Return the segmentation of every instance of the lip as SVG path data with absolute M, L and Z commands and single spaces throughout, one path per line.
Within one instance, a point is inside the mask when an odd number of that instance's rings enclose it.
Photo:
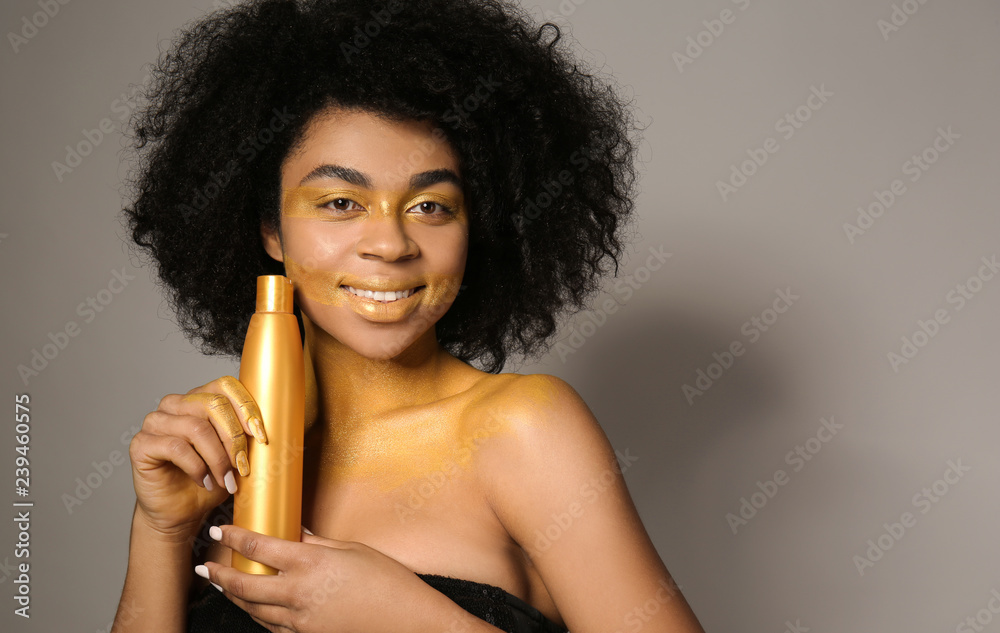
M 355 313 L 369 321 L 385 323 L 398 321 L 406 318 L 417 306 L 426 288 L 425 285 L 392 288 L 381 284 L 358 285 L 343 283 L 338 289 L 346 299 L 348 304 Z M 407 297 L 390 301 L 378 300 L 371 298 L 359 296 L 348 290 L 345 286 L 361 290 L 370 290 L 374 292 L 403 291 L 412 289 L 415 291 Z

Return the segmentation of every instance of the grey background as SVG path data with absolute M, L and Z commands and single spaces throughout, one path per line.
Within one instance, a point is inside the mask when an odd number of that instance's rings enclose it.
M 579 314 L 562 331 L 566 345 L 540 361 L 508 370 L 553 373 L 572 383 L 591 406 L 616 448 L 639 459 L 625 472 L 632 494 L 658 550 L 707 630 L 778 632 L 795 623 L 812 631 L 953 630 L 967 617 L 979 617 L 983 631 L 1000 631 L 990 591 L 1000 588 L 997 494 L 998 386 L 1000 279 L 988 280 L 961 309 L 947 297 L 999 251 L 998 240 L 1000 5 L 991 0 L 895 2 L 915 13 L 885 37 L 877 22 L 892 19 L 892 1 L 801 2 L 525 0 L 525 7 L 570 29 L 584 58 L 614 75 L 649 125 L 642 148 L 643 173 L 633 254 L 622 270 L 637 287 L 609 284 L 606 295 L 622 305 L 596 328 Z M 115 450 L 127 458 L 128 438 L 161 397 L 237 371 L 236 363 L 201 356 L 182 338 L 148 271 L 129 258 L 120 227 L 122 120 L 129 91 L 175 30 L 213 6 L 205 1 L 100 0 L 68 3 L 15 53 L 8 37 L 40 10 L 36 1 L 10 0 L 2 4 L 3 154 L 0 238 L 4 307 L 0 323 L 7 412 L 16 393 L 31 395 L 31 620 L 13 617 L 14 509 L 0 514 L 0 629 L 22 631 L 107 631 L 124 579 L 133 492 L 128 463 L 111 465 Z M 723 199 L 715 185 L 772 136 L 780 147 L 739 190 Z M 907 191 L 851 244 L 843 228 L 898 177 Z M 736 340 L 746 349 L 703 394 L 688 401 L 681 389 Z M 80 331 L 26 386 L 16 371 L 72 320 Z M 51 167 L 105 118 L 114 130 L 60 182 Z M 888 357 L 941 308 L 949 318 L 908 363 L 893 368 Z M 789 479 L 735 534 L 728 520 L 780 468 Z M 948 127 L 959 137 L 915 183 L 902 168 Z M 754 343 L 742 328 L 787 287 L 799 297 Z M 844 425 L 798 472 L 784 456 L 816 435 L 823 417 Z M 813 86 L 833 94 L 786 140 L 774 123 L 804 104 Z M 87 323 L 76 306 L 99 293 L 121 271 L 135 278 Z M 674 60 L 726 8 L 734 19 L 690 64 Z M 932 504 L 916 498 L 944 476 L 950 459 L 970 468 Z M 861 575 L 855 560 L 880 538 L 892 546 Z M 63 501 L 89 477 L 101 484 L 69 512 Z M 897 542 L 884 531 L 906 512 L 916 520 Z M 13 503 L 14 451 L 5 447 L 0 459 Z M 672 254 L 659 270 L 643 271 L 650 247 Z M 3 447 L 13 446 L 13 419 L 3 422 Z M 113 466 L 106 478 L 95 474 L 102 461 Z

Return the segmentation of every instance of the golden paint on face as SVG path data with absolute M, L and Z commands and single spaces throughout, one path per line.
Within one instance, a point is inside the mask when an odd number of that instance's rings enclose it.
M 422 303 L 431 307 L 453 303 L 461 284 L 462 278 L 461 274 L 423 274 L 411 281 L 388 280 L 380 278 L 372 278 L 364 279 L 338 272 L 326 271 L 307 267 L 297 262 L 286 255 L 285 264 L 287 275 L 294 280 L 296 291 L 316 302 L 332 306 L 340 306 L 349 303 L 348 296 L 361 299 L 340 286 L 349 286 L 359 289 L 377 291 L 396 291 L 424 285 L 423 290 L 410 297 L 422 296 Z
M 425 191 L 414 194 L 408 191 L 384 190 L 371 191 L 358 188 L 301 186 L 287 189 L 283 192 L 282 215 L 292 218 L 305 218 L 336 222 L 352 220 L 360 216 L 362 211 L 339 211 L 327 206 L 333 201 L 342 200 L 354 202 L 366 209 L 379 209 L 382 215 L 388 215 L 397 209 L 408 211 L 425 202 L 438 203 L 442 208 L 442 213 L 435 215 L 418 213 L 407 214 L 422 222 L 437 225 L 464 220 L 467 214 L 462 196 L 453 196 L 431 191 Z
M 286 272 L 303 295 L 321 304 L 333 306 L 348 306 L 357 313 L 377 322 L 397 321 L 411 313 L 418 305 L 429 306 L 449 305 L 454 301 L 461 283 L 461 274 L 424 274 L 401 279 L 391 279 L 375 276 L 363 277 L 332 270 L 323 270 L 319 264 L 327 251 L 336 251 L 338 238 L 342 242 L 346 235 L 333 235 L 331 242 L 323 245 L 324 228 L 364 221 L 373 216 L 389 217 L 401 212 L 401 221 L 411 224 L 410 232 L 456 223 L 467 225 L 467 216 L 461 195 L 448 195 L 433 191 L 372 191 L 360 188 L 300 186 L 286 189 L 283 196 L 282 219 L 286 226 L 305 223 L 304 231 L 314 237 L 313 253 L 304 264 L 285 253 Z M 350 292 L 343 286 L 349 286 L 359 291 L 382 292 L 414 290 L 413 295 L 393 301 L 384 301 Z M 432 246 L 440 235 L 424 234 L 422 242 Z M 432 203 L 435 213 L 414 211 L 426 203 Z M 351 207 L 343 210 L 329 207 L 333 203 L 345 204 Z
M 292 281 L 297 296 L 305 296 L 324 305 L 337 306 L 346 304 L 346 298 L 343 292 L 331 278 L 334 274 L 308 268 L 298 263 L 290 257 L 286 255 L 284 259 L 286 274 Z

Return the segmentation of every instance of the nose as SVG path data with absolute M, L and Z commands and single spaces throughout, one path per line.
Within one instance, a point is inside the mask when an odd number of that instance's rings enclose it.
M 388 262 L 411 259 L 420 254 L 416 243 L 407 235 L 402 218 L 392 215 L 373 214 L 363 221 L 362 233 L 357 245 L 357 254 L 364 259 L 377 259 Z

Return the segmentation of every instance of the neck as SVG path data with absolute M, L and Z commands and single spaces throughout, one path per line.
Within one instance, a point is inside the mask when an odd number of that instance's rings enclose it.
M 384 360 L 366 358 L 313 324 L 304 313 L 307 382 L 313 382 L 306 391 L 312 391 L 315 405 L 316 423 L 328 427 L 335 423 L 341 433 L 354 429 L 358 430 L 391 416 L 394 411 L 435 401 L 444 396 L 450 382 L 446 375 L 458 361 L 439 346 L 433 327 L 395 358 Z

